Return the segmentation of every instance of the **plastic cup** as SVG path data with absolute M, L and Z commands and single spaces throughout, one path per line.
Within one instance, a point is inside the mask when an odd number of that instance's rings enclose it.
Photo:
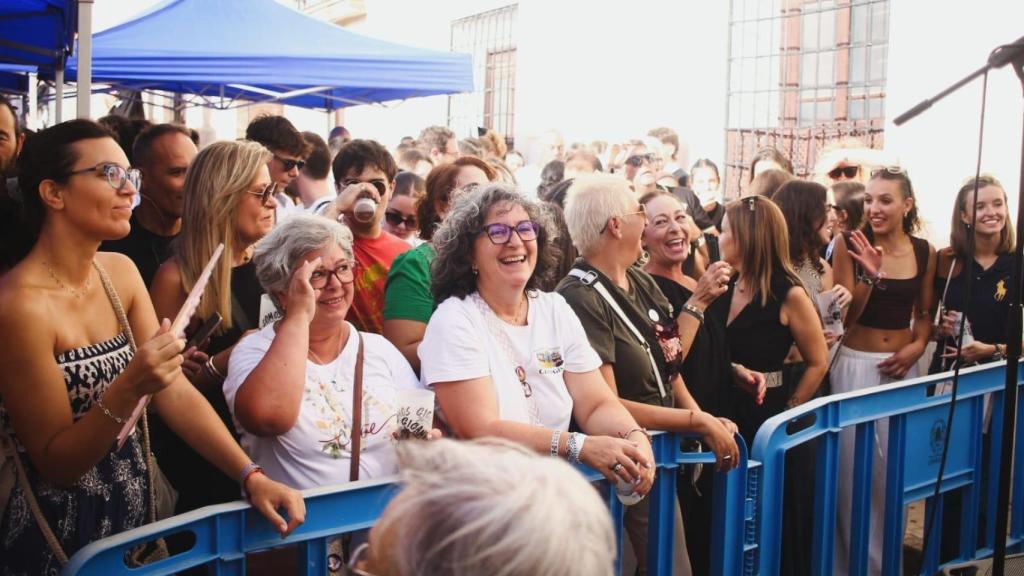
M 372 198 L 361 198 L 355 202 L 353 209 L 353 215 L 355 219 L 364 222 L 371 221 L 376 213 L 378 205 Z
M 398 391 L 396 400 L 397 410 L 397 424 L 399 428 L 399 437 L 404 438 L 426 439 L 433 425 L 434 399 L 435 395 L 432 391 L 423 389 L 404 389 Z

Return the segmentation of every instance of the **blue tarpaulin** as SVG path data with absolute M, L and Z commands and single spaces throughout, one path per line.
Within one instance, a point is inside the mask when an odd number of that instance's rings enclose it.
M 75 32 L 77 28 L 77 3 L 73 0 L 0 0 L 0 62 L 34 65 L 43 70 L 54 70 L 62 58 L 70 55 L 73 47 Z
M 37 72 L 36 66 L 0 63 L 0 92 L 11 92 L 20 94 L 28 92 L 28 74 Z
M 470 55 L 419 49 L 363 36 L 304 14 L 272 0 L 169 0 L 135 19 L 93 36 L 92 81 L 124 89 L 190 94 L 189 103 L 223 108 L 231 107 L 239 98 L 251 101 L 274 101 L 311 108 L 332 109 L 353 105 L 469 91 L 473 88 Z M 77 59 L 68 60 L 67 78 L 75 79 Z

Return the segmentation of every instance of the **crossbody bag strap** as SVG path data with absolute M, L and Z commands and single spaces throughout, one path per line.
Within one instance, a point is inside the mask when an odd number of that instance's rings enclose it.
M 362 434 L 363 394 L 364 343 L 360 332 L 356 330 L 355 332 L 358 338 L 358 346 L 354 374 L 352 424 L 351 438 L 350 481 L 358 481 Z
M 568 274 L 580 280 L 583 284 L 588 285 L 595 289 L 616 313 L 634 335 L 647 354 L 657 381 L 660 395 L 663 399 L 667 396 L 660 369 L 651 350 L 651 346 L 625 313 L 611 294 L 598 279 L 596 273 L 584 271 L 578 268 L 572 268 Z
M 107 296 L 115 312 L 121 330 L 125 333 L 129 346 L 133 353 L 137 350 L 136 342 L 129 322 L 121 300 L 106 271 L 100 263 L 94 260 L 93 264 L 98 273 Z M 149 510 L 149 523 L 156 522 L 156 488 L 155 465 L 151 448 L 147 414 L 149 409 L 143 411 L 141 419 L 142 437 L 142 447 L 146 464 L 150 505 Z
M 36 499 L 19 453 L 15 450 L 12 458 L 15 464 L 18 482 L 21 486 L 23 494 L 33 516 L 48 545 L 61 565 L 67 564 L 68 558 L 42 511 Z M 14 447 L 13 441 L 4 430 L 0 429 L 4 442 Z

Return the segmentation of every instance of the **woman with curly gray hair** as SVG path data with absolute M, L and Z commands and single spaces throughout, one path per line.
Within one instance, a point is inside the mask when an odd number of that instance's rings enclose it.
M 280 225 L 258 245 L 254 257 L 258 280 L 283 313 L 283 318 L 244 338 L 233 350 L 223 391 L 241 433 L 241 444 L 268 476 L 295 488 L 304 489 L 393 474 L 398 470 L 392 435 L 395 427 L 396 399 L 399 390 L 421 386 L 401 353 L 380 335 L 358 332 L 345 318 L 353 297 L 354 260 L 352 252 L 352 234 L 346 227 L 329 219 L 312 215 L 295 215 Z M 355 382 L 361 367 L 361 395 Z
M 548 220 L 538 205 L 503 184 L 493 184 L 460 197 L 434 237 L 437 256 L 432 265 L 434 298 L 440 304 L 429 322 L 419 353 L 423 381 L 434 389 L 441 410 L 455 435 L 462 438 L 493 436 L 511 439 L 536 451 L 587 464 L 613 482 L 632 482 L 634 492 L 645 495 L 654 480 L 653 455 L 645 434 L 602 381 L 599 371 L 600 361 L 588 343 L 580 323 L 560 295 L 536 291 L 535 286 L 555 267 L 556 256 Z M 567 433 L 571 416 L 585 433 Z

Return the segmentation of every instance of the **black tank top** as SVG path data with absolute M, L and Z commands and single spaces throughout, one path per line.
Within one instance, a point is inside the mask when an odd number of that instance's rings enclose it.
M 796 284 L 782 272 L 776 271 L 772 273 L 771 292 L 766 304 L 762 306 L 759 297 L 755 297 L 734 319 L 727 327 L 728 347 L 731 361 L 738 363 L 752 370 L 763 372 L 773 372 L 781 370 L 794 340 L 789 327 L 782 325 L 780 319 L 781 307 L 790 289 Z M 726 301 L 731 301 L 735 290 L 735 280 L 730 286 Z M 724 306 L 725 314 L 728 314 L 728 307 Z
M 927 268 L 929 253 L 929 245 L 926 240 L 911 236 L 910 238 L 913 248 L 917 269 L 915 276 L 907 279 L 885 279 L 873 289 L 863 311 L 857 321 L 858 325 L 877 329 L 898 330 L 910 327 L 914 304 L 920 290 L 922 280 Z

